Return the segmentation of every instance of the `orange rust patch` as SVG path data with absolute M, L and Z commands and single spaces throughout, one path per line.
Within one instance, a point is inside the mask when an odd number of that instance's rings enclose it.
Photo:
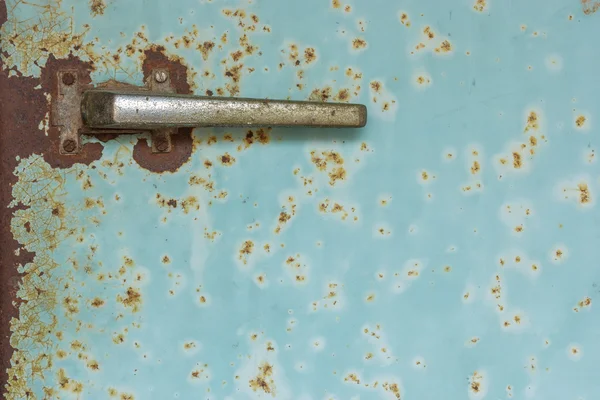
M 448 53 L 452 51 L 453 49 L 452 44 L 447 40 L 445 40 L 440 44 L 441 45 L 433 50 L 437 53 Z
M 435 38 L 435 34 L 432 29 L 428 26 L 426 26 L 423 30 L 423 32 L 427 37 L 430 40 L 434 38 Z
M 593 14 L 594 13 L 600 9 L 600 2 L 595 0 L 581 0 L 581 3 L 584 14 L 589 15 Z
M 390 392 L 394 395 L 397 400 L 401 400 L 401 395 L 399 387 L 400 386 L 396 383 L 391 382 L 393 383 L 384 382 L 382 386 L 386 392 Z
M 254 242 L 250 240 L 248 240 L 243 243 L 241 248 L 239 251 L 238 259 L 242 261 L 244 265 L 246 265 L 248 261 L 249 256 L 251 255 L 254 249 Z
M 226 166 L 230 166 L 234 164 L 236 161 L 236 159 L 228 153 L 226 151 L 226 153 L 220 156 L 219 159 L 222 165 Z
M 476 11 L 481 12 L 483 12 L 485 9 L 487 5 L 486 0 L 476 0 L 476 1 L 473 7 Z
M 378 94 L 380 94 L 382 89 L 382 83 L 378 81 L 372 81 L 371 80 L 370 85 L 371 90 Z
M 483 378 L 480 374 L 479 372 L 475 371 L 471 377 L 470 380 L 470 386 L 469 384 L 470 389 L 473 393 L 478 394 L 482 389 L 481 385 L 482 383 Z
M 574 310 L 575 312 L 579 312 L 579 310 L 583 308 L 590 307 L 592 303 L 592 299 L 589 297 L 585 297 L 584 299 L 578 302 L 578 307 L 575 307 Z
M 253 144 L 257 142 L 263 145 L 267 144 L 271 141 L 270 134 L 272 128 L 260 128 L 255 132 L 252 130 L 248 130 L 245 136 L 242 140 L 245 149 L 249 148 Z M 237 148 L 241 151 L 241 146 Z
M 261 391 L 274 397 L 276 396 L 275 387 L 275 383 L 272 377 L 273 375 L 273 366 L 265 361 L 259 366 L 259 370 L 257 376 L 253 379 L 249 380 L 249 386 L 254 392 Z
M 340 102 L 348 102 L 350 99 L 350 92 L 348 89 L 342 88 L 344 89 L 340 89 L 334 98 L 335 101 Z
M 96 308 L 102 307 L 105 303 L 106 302 L 102 299 L 98 297 L 96 297 L 91 303 L 92 306 Z
M 419 85 L 428 84 L 431 82 L 430 79 L 424 76 L 418 76 L 416 79 L 416 81 Z
M 576 118 L 575 123 L 578 128 L 579 128 L 583 127 L 586 121 L 586 117 L 582 115 L 580 115 Z
M 407 13 L 401 13 L 400 16 L 400 21 L 402 24 L 403 25 L 407 27 L 407 28 L 411 26 L 411 21 L 410 23 L 409 17 Z
M 539 128 L 539 119 L 538 114 L 534 111 L 530 111 L 530 112 L 527 117 L 526 126 L 524 130 L 526 133 L 530 130 L 538 130 Z
M 357 50 L 361 50 L 366 48 L 367 46 L 367 42 L 362 38 L 356 38 L 352 40 L 352 45 L 353 49 Z
M 520 169 L 521 168 L 523 164 L 522 161 L 522 157 L 520 153 L 515 151 L 516 152 L 512 152 L 513 162 L 513 168 L 518 169 Z
M 586 204 L 591 202 L 591 198 L 589 190 L 587 183 L 580 183 L 578 184 L 579 198 L 579 202 L 582 204 Z
M 304 59 L 306 64 L 310 64 L 317 60 L 317 57 L 315 49 L 311 47 L 304 49 Z
M 331 98 L 331 94 L 332 90 L 331 87 L 326 87 L 322 89 L 314 89 L 311 93 L 309 97 L 310 102 L 311 101 L 317 101 L 326 102 Z
M 122 294 L 117 295 L 117 301 L 121 303 L 126 307 L 131 308 L 134 313 L 139 311 L 142 303 L 142 297 L 139 289 L 130 286 L 126 291 L 125 296 L 120 295 Z
M 90 0 L 89 4 L 91 13 L 92 17 L 93 16 L 103 15 L 106 8 L 106 4 L 105 4 L 104 0 Z

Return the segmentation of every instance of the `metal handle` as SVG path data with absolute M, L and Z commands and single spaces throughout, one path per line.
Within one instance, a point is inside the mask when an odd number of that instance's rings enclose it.
M 345 104 L 235 98 L 224 98 L 204 97 L 167 93 L 145 92 L 131 92 L 115 90 L 95 90 L 86 91 L 83 95 L 81 109 L 84 124 L 90 128 L 103 129 L 157 129 L 175 127 L 197 127 L 220 126 L 224 127 L 245 126 L 295 126 L 318 127 L 365 127 L 367 116 L 366 106 L 358 104 Z
M 171 136 L 177 133 L 179 127 L 235 127 L 288 126 L 354 128 L 366 126 L 367 112 L 365 105 L 237 98 L 202 97 L 175 93 L 175 89 L 171 83 L 168 69 L 160 68 L 153 70 L 144 87 L 138 87 L 111 80 L 91 89 L 79 81 L 77 70 L 58 70 L 57 75 L 57 97 L 52 100 L 52 124 L 60 128 L 60 153 L 64 155 L 75 155 L 81 151 L 80 135 L 112 134 L 150 132 L 152 153 L 169 153 L 172 148 Z

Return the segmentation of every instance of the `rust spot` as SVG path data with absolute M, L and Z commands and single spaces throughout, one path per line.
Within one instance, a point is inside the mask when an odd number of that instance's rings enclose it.
M 424 76 L 419 76 L 416 78 L 416 82 L 420 85 L 428 84 L 430 83 L 430 79 Z
M 539 128 L 539 118 L 536 112 L 531 110 L 527 117 L 526 126 L 524 130 L 526 133 L 530 130 L 538 130 Z
M 340 0 L 332 0 L 332 6 L 334 9 L 338 9 L 341 8 L 342 4 L 341 4 Z
M 272 377 L 273 373 L 273 366 L 265 361 L 259 366 L 259 370 L 257 376 L 253 379 L 249 380 L 249 387 L 255 392 L 260 390 L 275 397 L 276 396 L 275 389 L 275 383 Z
M 600 7 L 600 2 L 595 0 L 581 0 L 581 3 L 584 14 L 589 15 L 590 15 L 596 12 Z
M 226 153 L 221 156 L 220 155 L 220 160 L 221 164 L 225 166 L 229 166 L 233 165 L 236 161 L 236 159 L 228 153 Z
M 356 384 L 360 384 L 360 379 L 357 374 L 353 373 L 349 373 L 344 379 L 345 382 L 355 383 Z
M 340 89 L 337 94 L 334 98 L 335 101 L 342 102 L 348 102 L 350 99 L 350 92 L 349 90 L 344 88 L 345 89 Z
M 586 204 L 590 202 L 591 198 L 589 190 L 587 183 L 580 183 L 578 184 L 579 198 L 579 202 L 582 204 Z
M 518 233 L 521 233 L 523 230 L 524 229 L 522 224 L 519 225 L 515 227 L 515 231 Z M 520 262 L 520 257 L 519 260 Z
M 130 286 L 126 291 L 125 296 L 119 295 L 117 296 L 117 300 L 121 303 L 126 307 L 131 308 L 134 313 L 139 311 L 142 303 L 142 298 L 139 289 Z
M 428 26 L 426 26 L 423 30 L 423 32 L 430 40 L 434 38 L 435 36 L 435 34 L 432 29 Z
M 317 57 L 316 52 L 314 48 L 310 47 L 311 48 L 306 48 L 304 51 L 304 59 L 306 64 L 310 64 L 315 61 L 316 61 Z
M 435 51 L 437 53 L 447 53 L 451 52 L 453 48 L 452 47 L 451 43 L 447 40 L 443 40 L 439 47 L 435 48 L 434 52 Z
M 400 386 L 396 383 L 392 383 L 384 382 L 383 385 L 382 385 L 385 391 L 390 392 L 394 395 L 397 400 L 401 400 L 401 395 L 399 387 Z
M 102 299 L 98 297 L 96 297 L 91 303 L 92 306 L 96 308 L 102 307 L 105 303 L 106 302 Z
M 410 23 L 409 17 L 407 13 L 401 13 L 400 16 L 400 21 L 403 25 L 407 27 L 407 28 L 411 26 L 411 21 Z
M 254 244 L 255 243 L 250 240 L 246 240 L 242 245 L 241 249 L 239 250 L 239 254 L 238 259 L 242 261 L 244 263 L 242 264 L 247 264 L 249 256 L 251 255 L 254 249 Z
M 485 9 L 487 5 L 486 2 L 486 0 L 476 0 L 475 4 L 473 5 L 473 9 L 479 12 L 483 12 Z
M 210 54 L 214 48 L 215 47 L 215 43 L 210 41 L 206 41 L 197 45 L 197 51 L 198 49 L 201 53 L 204 61 L 208 60 Z M 225 37 L 225 41 L 226 43 L 226 39 Z
M 477 394 L 478 393 L 482 390 L 481 384 L 483 379 L 483 377 L 479 372 L 475 371 L 471 377 L 470 380 L 470 389 L 473 393 Z
M 378 81 L 371 81 L 370 84 L 371 89 L 376 93 L 380 94 L 381 92 L 382 87 L 382 83 Z
M 583 127 L 586 121 L 586 117 L 582 115 L 580 115 L 576 118 L 575 122 L 576 126 L 580 128 Z
M 257 142 L 264 145 L 270 142 L 270 132 L 272 128 L 260 128 L 255 132 L 251 130 L 248 130 L 245 136 L 242 140 L 244 144 L 244 148 L 249 148 L 253 143 Z
M 331 97 L 331 87 L 326 87 L 322 89 L 314 89 L 311 93 L 309 97 L 310 102 L 311 101 L 316 101 L 327 102 Z
M 362 38 L 356 38 L 352 40 L 352 45 L 353 49 L 357 50 L 361 50 L 366 48 L 367 46 L 367 42 Z
M 230 56 L 234 62 L 238 62 L 244 55 L 244 54 L 242 51 L 238 50 L 230 54 Z
M 94 17 L 99 15 L 103 15 L 106 7 L 104 0 L 90 0 L 89 4 L 91 13 Z
M 513 159 L 513 168 L 518 169 L 520 169 L 522 166 L 522 157 L 520 153 L 515 151 L 515 152 L 512 153 Z

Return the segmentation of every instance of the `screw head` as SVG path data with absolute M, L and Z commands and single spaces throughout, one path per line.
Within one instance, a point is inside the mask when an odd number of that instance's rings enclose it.
M 156 71 L 154 75 L 154 79 L 159 83 L 163 83 L 167 80 L 168 76 L 166 72 L 164 71 Z
M 166 152 L 168 149 L 168 141 L 163 139 L 164 140 L 157 140 L 155 144 L 156 149 L 161 152 Z
M 76 79 L 73 73 L 67 72 L 62 75 L 62 81 L 65 85 L 69 86 L 74 84 Z
M 75 141 L 71 139 L 68 139 L 63 142 L 63 150 L 68 153 L 71 153 L 75 151 L 77 146 L 76 142 Z

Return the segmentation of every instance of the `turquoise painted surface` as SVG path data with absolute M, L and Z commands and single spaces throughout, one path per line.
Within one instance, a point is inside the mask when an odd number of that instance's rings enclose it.
M 34 262 L 22 268 L 29 278 L 18 295 L 27 300 L 14 327 L 15 359 L 24 384 L 9 386 L 9 398 L 36 398 L 209 399 L 261 398 L 302 399 L 397 398 L 407 399 L 598 398 L 599 325 L 597 312 L 599 240 L 597 137 L 594 111 L 598 108 L 595 45 L 599 25 L 591 3 L 556 1 L 504 2 L 489 0 L 485 4 L 468 1 L 353 2 L 337 4 L 324 1 L 292 2 L 108 2 L 102 14 L 92 15 L 88 3 L 63 1 L 46 14 L 63 22 L 57 34 L 85 33 L 64 50 L 95 62 L 94 82 L 112 78 L 142 84 L 138 49 L 164 44 L 166 54 L 182 56 L 197 94 L 222 87 L 225 95 L 303 99 L 330 93 L 329 99 L 365 103 L 369 108 L 369 125 L 360 131 L 276 129 L 263 134 L 268 140 L 248 142 L 245 130 L 196 130 L 193 157 L 175 173 L 155 174 L 140 168 L 131 156 L 136 137 L 107 142 L 100 162 L 55 171 L 36 155 L 22 161 L 13 195 L 26 208 L 15 212 L 12 231 L 24 247 L 37 253 Z M 4 30 L 26 27 L 37 8 L 15 1 L 9 16 L 20 23 Z M 21 47 L 6 58 L 26 74 L 40 74 Z M 242 63 L 239 83 L 224 75 L 227 69 Z M 149 40 L 134 43 L 131 57 L 125 49 L 139 31 Z M 256 46 L 236 63 L 230 53 Z M 204 56 L 196 47 L 206 41 L 216 46 Z M 244 10 L 246 16 L 227 16 L 223 9 Z M 184 35 L 191 39 L 190 49 L 179 43 Z M 305 48 L 315 49 L 316 59 L 305 55 Z M 38 279 L 46 292 L 32 291 Z M 91 41 L 84 52 L 75 45 Z M 235 159 L 223 165 L 224 153 Z

